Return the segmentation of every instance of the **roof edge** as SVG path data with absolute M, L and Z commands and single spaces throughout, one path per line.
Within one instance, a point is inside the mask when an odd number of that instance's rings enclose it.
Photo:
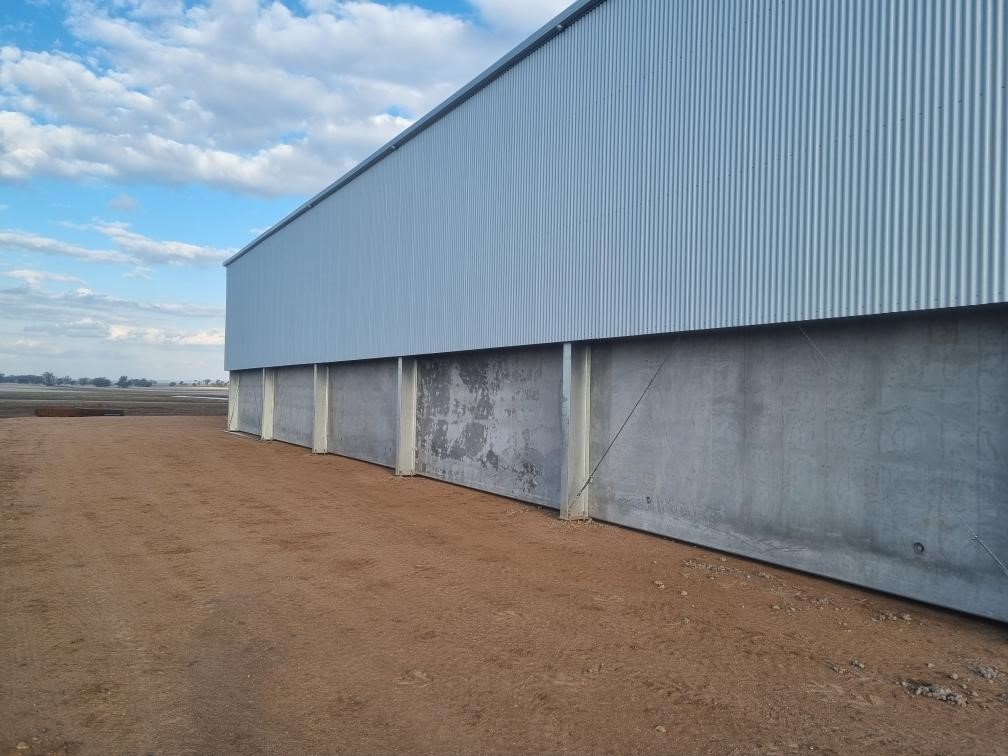
M 222 263 L 227 267 L 296 219 L 348 184 L 395 151 L 399 147 L 411 140 L 501 76 L 509 69 L 563 32 L 566 28 L 607 0 L 579 0 L 563 11 L 467 84 L 342 176 L 257 237 Z

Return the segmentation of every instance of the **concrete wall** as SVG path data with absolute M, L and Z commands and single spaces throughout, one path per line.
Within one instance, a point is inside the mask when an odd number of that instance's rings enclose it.
M 826 364 L 797 326 L 595 345 L 592 355 L 590 458 L 593 467 L 665 355 L 671 353 L 668 363 L 596 474 L 591 489 L 591 513 L 595 517 L 983 615 L 1008 620 L 1008 577 L 971 537 L 970 527 L 1003 559 L 1008 558 L 1008 312 L 947 312 L 909 318 L 822 322 L 803 327 L 830 364 Z
M 237 411 L 237 427 L 239 431 L 256 435 L 260 435 L 261 429 L 263 393 L 262 369 L 238 371 L 238 408 L 229 408 L 229 411 Z
M 450 355 L 421 359 L 418 363 L 417 430 L 417 473 L 557 508 L 560 486 L 559 462 L 561 445 L 560 426 L 561 351 L 558 346 Z
M 391 467 L 395 465 L 398 402 L 397 385 L 397 360 L 380 360 L 366 362 L 333 364 L 329 366 L 329 410 L 328 451 L 334 453 Z
M 314 366 L 300 366 L 299 367 L 277 368 L 275 372 L 275 396 L 274 437 L 279 440 L 307 447 L 312 447 L 314 414 Z

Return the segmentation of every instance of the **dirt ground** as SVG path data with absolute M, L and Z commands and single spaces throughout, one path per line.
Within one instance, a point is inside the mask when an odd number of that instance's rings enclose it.
M 204 415 L 225 416 L 227 412 L 227 389 L 212 387 L 173 387 L 161 385 L 147 388 L 133 387 L 129 388 L 81 386 L 57 386 L 51 387 L 2 383 L 0 387 L 0 418 L 34 416 L 37 407 L 81 407 L 93 409 L 122 409 L 129 415 Z
M 426 479 L 397 479 L 383 468 L 223 432 L 223 419 L 200 416 L 0 420 L 0 753 L 537 753 L 1008 753 L 1008 627 L 604 524 L 562 524 L 548 511 Z M 963 705 L 914 694 L 900 682 L 933 683 L 962 698 Z M 1001 670 L 991 681 L 971 670 L 980 666 Z

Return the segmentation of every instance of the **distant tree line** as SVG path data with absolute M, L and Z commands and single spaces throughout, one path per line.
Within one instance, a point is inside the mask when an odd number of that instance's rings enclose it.
M 72 378 L 68 376 L 59 377 L 48 371 L 38 375 L 32 374 L 10 375 L 0 372 L 0 383 L 12 383 L 51 386 L 69 385 L 107 387 L 114 385 L 121 388 L 136 387 L 153 387 L 158 382 L 143 378 L 133 378 L 123 375 L 115 382 L 105 377 L 90 378 L 86 377 Z M 183 386 L 211 386 L 222 387 L 228 385 L 221 380 L 204 379 L 201 381 L 195 380 L 190 383 L 183 381 L 170 383 L 170 387 Z
M 77 385 L 82 386 L 91 385 L 99 387 L 107 387 L 113 385 L 112 381 L 105 377 L 87 378 L 89 377 L 72 378 L 68 376 L 59 377 L 50 372 L 45 372 L 40 375 L 31 374 L 11 375 L 0 373 L 0 383 L 34 384 L 48 386 Z M 154 386 L 157 382 L 144 378 L 137 378 L 131 379 L 126 376 L 121 376 L 115 385 L 124 388 L 133 386 L 144 387 Z

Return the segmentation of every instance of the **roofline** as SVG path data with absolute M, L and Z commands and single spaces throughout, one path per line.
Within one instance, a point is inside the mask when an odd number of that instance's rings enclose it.
M 223 263 L 225 268 L 331 195 L 335 193 L 462 104 L 502 75 L 508 70 L 564 31 L 567 27 L 607 0 L 578 0 L 574 4 L 559 14 L 462 88 L 334 182 L 265 231 Z

